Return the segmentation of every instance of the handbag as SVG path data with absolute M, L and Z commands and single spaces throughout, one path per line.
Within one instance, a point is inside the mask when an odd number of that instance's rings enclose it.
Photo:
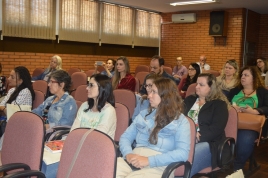
M 24 105 L 12 104 L 8 104 L 6 105 L 7 117 L 7 122 L 9 119 L 15 112 L 20 111 L 31 111 L 32 106 L 28 105 Z
M 246 113 L 238 113 L 238 129 L 242 129 L 251 130 L 255 131 L 259 133 L 259 137 L 257 145 L 258 147 L 260 139 L 262 131 L 262 128 L 266 119 L 264 115 L 257 115 Z
M 241 169 L 237 171 L 232 174 L 227 176 L 226 178 L 244 178 L 243 171 Z

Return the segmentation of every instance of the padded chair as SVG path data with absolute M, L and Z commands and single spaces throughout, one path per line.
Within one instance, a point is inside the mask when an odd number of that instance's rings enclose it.
M 218 77 L 220 74 L 220 72 L 215 70 L 205 70 L 201 72 L 204 73 L 208 73 L 212 74 L 216 77 Z
M 42 68 L 37 68 L 33 71 L 32 76 L 33 77 L 35 77 L 41 75 L 44 71 L 44 69 Z
M 43 92 L 36 90 L 34 90 L 35 94 L 35 98 L 33 102 L 33 106 L 32 109 L 35 109 L 36 108 L 44 102 L 45 98 L 45 96 Z
M 95 70 L 93 69 L 91 69 L 85 72 L 87 76 L 87 77 L 91 77 L 95 72 Z M 98 70 L 97 73 L 99 73 Z
M 136 83 L 135 88 L 135 92 L 139 93 L 140 87 L 140 83 L 139 79 L 135 77 Z
M 150 72 L 150 70 L 149 66 L 145 65 L 138 65 L 135 69 L 135 78 L 137 74 L 137 73 L 142 72 Z
M 168 73 L 170 75 L 172 75 L 172 68 L 167 66 L 163 66 L 164 71 Z
M 42 80 L 38 80 L 32 83 L 32 85 L 34 90 L 36 90 L 41 91 L 46 97 L 48 87 L 48 83 L 46 81 Z
M 188 120 L 190 125 L 191 135 L 191 141 L 190 150 L 188 158 L 186 162 L 175 162 L 168 165 L 164 171 L 162 175 L 162 178 L 169 178 L 169 177 L 173 170 L 175 170 L 174 175 L 175 176 L 183 177 L 184 178 L 188 178 L 190 177 L 190 173 L 194 157 L 195 146 L 196 138 L 196 128 L 195 124 L 191 118 L 186 117 Z
M 70 76 L 72 76 L 73 73 L 77 72 L 81 72 L 81 69 L 77 68 L 71 68 L 67 71 Z
M 102 66 L 98 66 L 97 69 L 98 73 L 102 73 L 100 72 L 105 71 L 105 68 Z
M 87 87 L 87 85 L 82 85 L 78 86 L 75 93 L 74 98 L 76 101 L 81 101 L 82 103 L 86 101 L 87 101 L 88 97 L 88 94 L 86 89 Z
M 78 101 L 76 100 L 77 107 L 77 111 L 78 111 L 80 107 L 83 103 L 84 102 Z
M 128 127 L 129 125 L 129 119 L 130 117 L 128 109 L 124 104 L 119 103 L 115 103 L 115 107 L 117 119 L 115 135 L 114 141 L 118 144 L 119 142 L 119 140 L 121 136 Z
M 115 98 L 115 102 L 121 103 L 127 106 L 127 107 L 129 111 L 130 116 L 131 118 L 134 112 L 134 110 L 136 106 L 136 97 L 134 93 L 134 92 L 131 91 L 126 89 L 115 89 L 113 92 Z
M 141 84 L 142 86 L 146 77 L 149 73 L 150 72 L 138 72 L 137 74 L 136 72 L 135 78 L 137 78 L 138 79 L 140 84 L 140 88 L 141 88 Z
M 42 161 L 44 145 L 43 146 L 45 130 L 42 118 L 34 113 L 25 111 L 20 111 L 13 114 L 8 121 L 6 127 L 4 137 L 2 150 L 1 155 L 2 166 L 0 166 L 0 172 L 7 172 L 11 170 L 19 169 L 30 170 L 40 170 Z
M 90 129 L 83 128 L 79 128 L 72 131 L 68 136 L 65 141 L 60 160 L 57 174 L 57 178 L 67 178 L 65 177 L 74 178 L 91 178 L 100 177 L 111 178 L 115 177 L 116 173 L 116 166 L 117 160 L 115 146 L 113 140 L 106 134 L 97 130 L 94 130 L 89 133 Z M 34 175 L 39 174 L 41 178 L 45 178 L 45 175 L 37 171 L 31 171 L 33 172 L 25 173 L 21 172 L 25 177 Z M 18 172 L 16 175 L 19 176 Z
M 238 123 L 238 116 L 237 112 L 234 107 L 231 107 L 229 110 L 228 122 L 225 128 L 225 133 L 227 138 L 222 142 L 221 146 L 219 146 L 220 151 L 217 157 L 218 158 L 217 163 L 219 167 L 216 168 L 212 170 L 212 167 L 208 167 L 202 170 L 197 174 L 200 174 L 205 175 L 211 177 L 216 177 L 216 175 L 217 171 L 221 169 L 224 165 L 227 165 L 233 162 L 235 153 L 235 142 L 237 137 Z M 230 160 L 227 161 L 227 163 L 224 163 L 222 158 L 223 146 L 228 142 L 231 148 L 231 156 Z
M 76 90 L 78 87 L 78 86 L 82 85 L 86 85 L 87 83 L 87 75 L 83 72 L 76 72 L 71 75 L 72 84 L 70 92 L 73 97 L 75 96 Z
M 185 98 L 190 95 L 195 94 L 195 89 L 197 84 L 195 83 L 194 83 L 190 85 L 189 86 L 186 92 L 185 97 Z
M 181 97 L 184 98 L 185 98 L 186 93 L 184 92 L 185 93 L 181 93 L 181 90 L 184 85 L 186 81 L 186 77 L 182 77 L 182 78 L 178 86 L 178 90 Z

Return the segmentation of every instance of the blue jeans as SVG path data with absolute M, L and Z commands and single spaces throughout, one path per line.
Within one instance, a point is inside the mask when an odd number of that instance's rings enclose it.
M 194 159 L 193 162 L 190 177 L 191 177 L 203 169 L 211 166 L 211 155 L 210 148 L 208 142 L 200 142 L 202 143 L 197 143 L 195 147 Z
M 258 134 L 256 131 L 248 130 L 240 130 L 239 128 L 238 132 L 236 144 L 236 157 L 234 163 L 234 169 L 235 171 L 243 168 L 246 162 L 249 158 L 253 152 L 255 144 L 255 140 L 258 138 Z

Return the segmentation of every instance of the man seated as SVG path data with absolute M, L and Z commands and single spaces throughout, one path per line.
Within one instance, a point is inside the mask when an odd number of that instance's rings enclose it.
M 206 70 L 210 70 L 210 64 L 209 66 L 206 62 L 207 58 L 206 59 L 205 55 L 201 55 L 200 58 L 200 62 L 195 62 L 200 66 L 200 70 L 202 74 L 202 71 Z

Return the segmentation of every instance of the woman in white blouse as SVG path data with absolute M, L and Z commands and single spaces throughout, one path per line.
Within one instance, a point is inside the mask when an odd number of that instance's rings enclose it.
M 88 97 L 88 101 L 83 103 L 79 109 L 75 120 L 72 126 L 71 130 L 81 127 L 93 128 L 101 131 L 107 134 L 113 139 L 115 134 L 116 126 L 116 113 L 114 108 L 115 104 L 112 87 L 111 81 L 109 77 L 105 75 L 100 74 L 96 74 L 91 76 L 87 89 Z
M 1 112 L 2 115 L 6 113 L 6 104 L 10 104 L 27 105 L 32 105 L 35 95 L 32 85 L 31 78 L 30 74 L 27 68 L 23 66 L 19 66 L 14 68 L 10 73 L 8 80 L 9 87 L 12 87 L 8 92 L 6 96 L 2 101 L 0 104 L 0 108 Z

